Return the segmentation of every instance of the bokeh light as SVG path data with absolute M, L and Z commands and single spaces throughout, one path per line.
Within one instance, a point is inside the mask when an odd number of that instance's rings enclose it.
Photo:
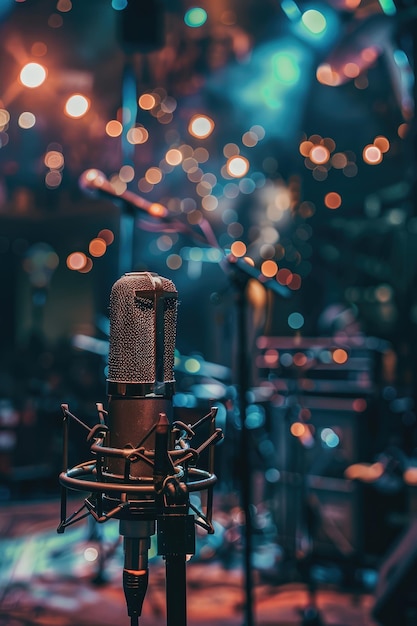
M 301 73 L 301 69 L 296 55 L 286 51 L 275 53 L 272 60 L 274 77 L 279 82 L 286 84 L 294 84 L 299 80 Z M 273 105 L 272 92 L 267 100 L 271 106 Z
M 115 120 L 110 120 L 106 125 L 106 133 L 111 137 L 117 137 L 121 135 L 123 131 L 123 127 L 121 123 L 119 121 Z
M 176 148 L 171 148 L 173 149 L 168 150 L 165 156 L 167 163 L 173 166 L 177 166 L 178 165 L 182 162 L 183 158 L 183 156 L 180 150 Z
M 143 144 L 147 142 L 149 137 L 149 133 L 147 129 L 139 125 L 128 130 L 126 136 L 128 142 L 133 145 L 138 144 Z
M 374 140 L 374 145 L 382 152 L 380 153 L 385 153 L 389 151 L 390 146 L 390 142 L 389 141 L 386 137 L 382 136 L 376 136 Z
M 377 165 L 381 163 L 383 158 L 383 155 L 380 148 L 374 144 L 370 144 L 364 147 L 363 154 L 363 158 L 364 162 L 370 165 Z
M 231 247 L 231 251 L 234 256 L 239 258 L 240 257 L 244 257 L 247 251 L 247 247 L 246 246 L 243 242 L 239 241 L 236 241 L 232 243 Z
M 327 26 L 327 22 L 325 16 L 319 11 L 315 9 L 307 9 L 302 15 L 301 20 L 304 25 L 311 33 L 316 34 L 322 34 L 325 30 Z
M 20 81 L 25 87 L 32 88 L 36 88 L 42 85 L 46 79 L 47 73 L 45 67 L 38 63 L 32 62 L 26 64 L 22 69 L 19 76 Z
M 160 183 L 163 177 L 162 170 L 161 172 L 160 168 L 154 167 L 152 167 L 147 170 L 145 174 L 145 178 L 150 184 L 154 185 Z
M 245 157 L 238 155 L 240 156 L 233 156 L 228 159 L 226 166 L 227 172 L 231 177 L 236 178 L 240 178 L 246 175 L 249 170 L 249 161 Z
M 267 260 L 262 263 L 261 268 L 261 273 L 268 278 L 272 278 L 276 275 L 278 270 L 278 266 L 276 262 L 272 260 Z
M 89 252 L 92 256 L 96 257 L 100 257 L 104 255 L 106 251 L 107 247 L 106 241 L 103 239 L 98 237 L 93 239 L 92 239 L 89 244 Z
M 45 186 L 49 189 L 55 189 L 59 187 L 62 181 L 62 175 L 59 171 L 55 170 L 54 170 L 47 172 L 47 173 L 45 177 Z
M 193 28 L 197 28 L 205 24 L 207 20 L 207 12 L 201 7 L 192 7 L 186 12 L 184 17 L 184 21 L 186 25 Z
M 342 364 L 347 362 L 348 358 L 348 354 L 345 349 L 339 348 L 334 350 L 332 356 L 335 363 Z
M 74 118 L 80 118 L 84 116 L 88 112 L 90 105 L 90 100 L 86 97 L 81 94 L 74 94 L 68 98 L 65 105 L 65 112 L 69 117 Z
M 157 101 L 154 95 L 149 93 L 145 93 L 140 96 L 138 102 L 140 108 L 150 111 L 151 110 L 156 106 L 157 102 Z
M 45 165 L 49 168 L 54 170 L 61 169 L 64 165 L 64 157 L 62 153 L 56 150 L 51 150 L 46 153 L 44 160 Z
M 109 229 L 101 229 L 97 236 L 101 239 L 104 240 L 107 246 L 111 245 L 114 241 L 114 233 Z
M 67 256 L 66 262 L 67 266 L 70 270 L 79 271 L 86 267 L 87 263 L 87 258 L 85 254 L 81 252 L 74 252 Z
M 304 316 L 299 312 L 292 312 L 288 317 L 288 326 L 294 330 L 298 330 L 302 328 L 304 324 Z
M 305 434 L 306 428 L 306 426 L 301 422 L 294 422 L 290 427 L 290 431 L 293 436 L 297 437 L 301 437 Z
M 330 209 L 334 210 L 339 208 L 340 207 L 342 203 L 342 199 L 339 193 L 335 192 L 328 192 L 325 197 L 324 200 L 325 206 Z
M 319 145 L 317 146 L 313 146 L 310 151 L 308 156 L 313 163 L 320 164 L 326 163 L 329 159 L 330 153 L 327 147 L 323 145 Z
M 18 120 L 18 125 L 23 129 L 27 129 L 32 128 L 35 126 L 36 122 L 36 118 L 34 114 L 26 111 L 20 114 Z
M 125 165 L 120 168 L 119 173 L 119 179 L 125 183 L 128 183 L 134 180 L 135 174 L 135 169 L 130 165 Z
M 192 136 L 197 138 L 204 139 L 210 136 L 213 131 L 214 127 L 214 123 L 212 119 L 205 115 L 194 115 L 190 120 L 188 128 L 189 132 Z

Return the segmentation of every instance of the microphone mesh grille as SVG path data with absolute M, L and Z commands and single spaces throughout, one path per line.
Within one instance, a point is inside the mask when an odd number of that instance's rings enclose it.
M 163 372 L 164 380 L 159 382 L 174 382 L 174 355 L 175 349 L 177 314 L 177 291 L 173 282 L 150 272 L 138 272 L 123 275 L 112 287 L 110 298 L 110 331 L 108 380 L 113 382 L 136 383 L 149 383 L 156 382 L 157 370 L 157 319 L 155 313 L 155 293 L 163 291 L 162 301 L 157 305 L 163 307 Z

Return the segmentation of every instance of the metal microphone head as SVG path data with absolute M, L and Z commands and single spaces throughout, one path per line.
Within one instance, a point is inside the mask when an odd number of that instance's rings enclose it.
M 110 296 L 110 329 L 107 389 L 109 398 L 108 407 L 108 423 L 109 431 L 107 439 L 109 447 L 118 450 L 118 454 L 110 453 L 103 475 L 106 481 L 122 480 L 126 474 L 126 459 L 122 450 L 145 447 L 151 455 L 154 448 L 155 429 L 160 413 L 164 413 L 171 419 L 174 384 L 174 357 L 178 295 L 174 284 L 169 280 L 151 272 L 132 272 L 124 275 L 113 285 Z M 153 467 L 140 458 L 135 458 L 128 470 L 131 479 L 141 481 L 152 478 Z
M 142 386 L 150 386 L 149 391 L 156 393 L 166 393 L 168 388 L 174 384 L 174 357 L 176 332 L 178 294 L 174 282 L 150 272 L 132 272 L 124 275 L 113 285 L 110 297 L 110 327 L 108 384 L 109 390 L 126 385 L 131 388 Z M 139 391 L 139 395 L 148 395 Z

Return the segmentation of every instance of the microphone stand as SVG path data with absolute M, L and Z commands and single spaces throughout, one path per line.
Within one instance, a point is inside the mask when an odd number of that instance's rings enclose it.
M 240 469 L 242 494 L 241 499 L 245 522 L 244 539 L 244 559 L 245 619 L 244 626 L 255 626 L 254 616 L 252 554 L 253 548 L 252 490 L 252 469 L 250 439 L 246 419 L 248 403 L 248 394 L 250 390 L 250 371 L 247 323 L 247 301 L 246 292 L 249 279 L 255 279 L 281 296 L 287 298 L 290 294 L 289 290 L 273 280 L 264 278 L 257 270 L 242 259 L 229 256 L 222 263 L 224 271 L 228 274 L 230 282 L 235 292 L 235 297 L 237 321 L 237 345 L 236 349 L 238 400 L 241 432 L 239 452 L 243 460 Z
M 195 554 L 195 529 L 193 516 L 188 514 L 189 504 L 188 489 L 186 483 L 179 483 L 174 474 L 174 469 L 168 455 L 168 435 L 169 423 L 165 415 L 161 415 L 155 434 L 155 452 L 154 479 L 157 527 L 158 531 L 157 538 L 158 554 L 165 558 L 166 568 L 166 598 L 167 626 L 186 626 L 187 620 L 186 585 L 186 556 Z
M 241 432 L 240 443 L 240 454 L 243 461 L 240 469 L 242 493 L 241 498 L 245 522 L 244 541 L 244 557 L 245 619 L 244 626 L 255 626 L 254 615 L 252 557 L 253 543 L 252 495 L 252 472 L 250 438 L 246 420 L 248 404 L 248 394 L 250 390 L 250 372 L 248 336 L 247 327 L 247 301 L 246 292 L 249 280 L 256 280 L 272 291 L 285 298 L 289 297 L 290 293 L 289 289 L 280 285 L 276 280 L 267 278 L 243 259 L 228 255 L 221 263 L 222 268 L 228 276 L 235 293 L 235 298 L 237 322 L 236 349 L 238 399 Z
M 90 515 L 99 523 L 104 523 L 110 519 L 120 519 L 120 533 L 124 538 L 124 553 L 123 587 L 131 626 L 138 626 L 148 585 L 148 552 L 156 521 L 158 554 L 166 560 L 166 598 L 167 626 L 186 626 L 186 560 L 195 553 L 195 523 L 205 529 L 209 534 L 213 534 L 212 516 L 213 488 L 217 478 L 213 472 L 214 456 L 211 451 L 208 471 L 196 466 L 201 455 L 223 438 L 222 430 L 215 427 L 216 407 L 212 407 L 209 413 L 190 426 L 178 421 L 170 424 L 166 414 L 160 413 L 155 428 L 155 448 L 153 452 L 142 447 L 123 449 L 108 447 L 104 445 L 109 429 L 105 421 L 106 412 L 98 402 L 99 422 L 91 428 L 69 411 L 68 405 L 62 404 L 64 434 L 63 441 L 63 469 L 59 477 L 62 488 L 61 495 L 61 520 L 56 532 L 63 534 L 66 528 Z M 133 483 L 127 479 L 122 483 L 117 479 L 106 482 L 103 471 L 108 459 L 119 457 L 128 464 L 126 474 L 130 476 L 130 465 L 140 457 L 147 460 L 153 467 L 152 478 Z M 96 458 L 68 468 L 68 444 L 70 419 L 86 429 L 91 452 Z M 67 517 L 67 489 L 91 493 L 84 500 L 83 505 Z M 204 512 L 190 503 L 188 493 L 204 490 L 207 494 L 207 503 Z M 199 427 L 208 422 L 210 426 L 209 436 L 195 448 L 189 444 Z M 167 445 L 170 431 L 175 443 Z M 189 514 L 190 509 L 197 515 Z
M 237 271 L 231 273 L 231 282 L 235 289 L 235 296 L 237 316 L 237 352 L 236 356 L 237 362 L 238 391 L 241 437 L 240 455 L 243 461 L 241 465 L 242 506 L 245 520 L 244 541 L 245 605 L 245 626 L 254 626 L 253 594 L 252 551 L 253 528 L 251 507 L 252 499 L 251 465 L 250 454 L 249 435 L 246 422 L 247 408 L 247 395 L 249 391 L 249 369 L 246 325 L 247 321 L 247 303 L 245 294 L 249 278 L 245 273 Z

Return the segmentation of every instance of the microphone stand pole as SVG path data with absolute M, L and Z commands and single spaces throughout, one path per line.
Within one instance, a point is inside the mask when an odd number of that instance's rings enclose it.
M 194 554 L 195 532 L 193 516 L 187 514 L 188 504 L 188 493 L 178 491 L 179 484 L 170 483 L 168 487 L 168 499 L 172 498 L 172 502 L 166 507 L 164 511 L 157 519 L 158 534 L 157 538 L 158 546 L 158 554 L 165 558 L 166 580 L 166 608 L 167 626 L 187 626 L 186 566 L 187 556 Z
M 253 536 L 252 501 L 252 471 L 250 439 L 246 420 L 248 403 L 248 394 L 250 390 L 250 371 L 247 320 L 247 303 L 246 292 L 249 280 L 254 279 L 282 297 L 288 298 L 290 294 L 288 289 L 279 285 L 276 281 L 263 277 L 257 270 L 242 259 L 229 256 L 222 262 L 223 268 L 229 276 L 232 285 L 235 289 L 235 297 L 237 321 L 237 384 L 241 432 L 240 445 L 240 455 L 243 461 L 240 468 L 241 478 L 241 499 L 245 522 L 244 541 L 245 611 L 245 621 L 244 626 L 255 626 L 254 613 L 252 557 Z
M 186 564 L 187 556 L 195 554 L 195 534 L 194 517 L 188 513 L 189 503 L 189 495 L 186 483 L 178 481 L 168 454 L 168 440 L 169 422 L 165 414 L 160 414 L 155 434 L 155 449 L 154 480 L 157 527 L 157 539 L 158 555 L 163 556 L 166 566 L 166 606 L 167 626 L 187 626 L 186 575 Z
M 241 498 L 245 524 L 243 542 L 244 540 L 244 560 L 245 618 L 244 626 L 254 626 L 253 591 L 252 556 L 252 546 L 253 530 L 251 504 L 252 500 L 252 484 L 251 459 L 248 430 L 246 421 L 247 407 L 247 396 L 249 389 L 249 371 L 247 337 L 247 312 L 246 289 L 250 277 L 238 270 L 237 266 L 233 264 L 235 270 L 231 274 L 231 282 L 235 289 L 235 296 L 237 320 L 237 377 L 239 410 L 241 431 L 239 456 L 242 460 L 240 469 L 241 473 Z

